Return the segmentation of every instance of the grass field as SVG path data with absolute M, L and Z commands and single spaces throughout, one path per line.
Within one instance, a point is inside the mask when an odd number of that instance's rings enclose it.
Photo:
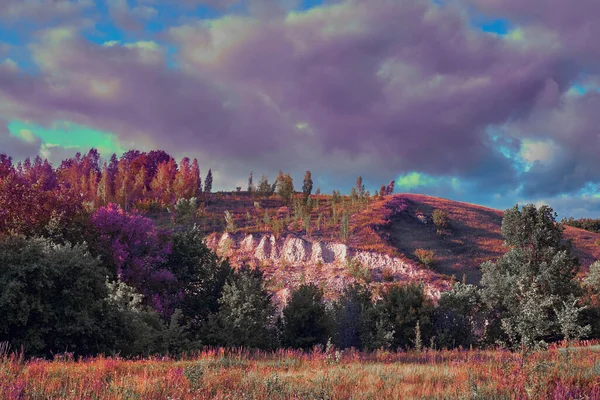
M 407 353 L 380 352 L 374 353 L 319 351 L 308 353 L 281 351 L 272 354 L 220 349 L 207 350 L 193 357 L 181 360 L 161 359 L 126 360 L 101 357 L 77 361 L 59 356 L 54 361 L 34 360 L 25 361 L 18 356 L 5 354 L 0 359 L 0 399 L 293 399 L 588 399 L 600 399 L 600 346 L 583 345 L 575 348 L 556 348 L 531 354 L 524 359 L 518 354 L 502 351 L 431 351 Z

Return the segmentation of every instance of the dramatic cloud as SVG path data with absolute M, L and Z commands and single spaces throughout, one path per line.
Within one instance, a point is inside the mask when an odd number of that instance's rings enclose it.
M 0 120 L 0 153 L 5 152 L 16 160 L 20 160 L 28 157 L 33 158 L 39 153 L 42 145 L 40 139 L 34 135 L 31 131 L 24 130 L 20 132 L 18 136 L 14 135 L 11 135 L 6 125 L 6 121 Z
M 46 127 L 57 121 L 68 121 L 113 135 L 119 148 L 163 148 L 177 156 L 193 155 L 214 171 L 218 188 L 244 187 L 249 170 L 274 176 L 280 168 L 300 180 L 305 170 L 310 169 L 323 190 L 348 188 L 360 174 L 372 190 L 396 178 L 398 187 L 493 205 L 558 198 L 583 198 L 600 180 L 598 160 L 598 74 L 600 51 L 591 39 L 600 33 L 593 16 L 600 12 L 600 6 L 594 2 L 540 1 L 461 0 L 457 3 L 407 0 L 353 0 L 330 2 L 307 9 L 304 1 L 186 1 L 175 4 L 156 0 L 110 0 L 104 9 L 84 1 L 62 1 L 56 9 L 47 9 L 47 1 L 8 2 L 9 21 L 27 19 L 38 25 L 22 44 L 7 42 L 0 54 L 0 116 L 8 120 L 27 121 Z M 25 49 L 37 71 L 28 74 L 19 59 L 13 60 L 8 46 Z M 508 32 L 487 32 L 476 24 L 482 19 L 501 19 Z

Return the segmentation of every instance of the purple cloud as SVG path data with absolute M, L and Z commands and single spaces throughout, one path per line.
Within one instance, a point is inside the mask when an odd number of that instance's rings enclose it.
M 159 1 L 111 1 L 110 13 L 115 23 L 143 40 L 107 43 L 103 46 L 86 41 L 79 29 L 68 24 L 41 31 L 27 47 L 40 70 L 36 76 L 22 74 L 18 69 L 0 68 L 0 115 L 7 119 L 28 119 L 45 125 L 60 118 L 116 134 L 124 147 L 162 148 L 176 155 L 198 156 L 224 187 L 244 186 L 249 170 L 274 176 L 279 168 L 290 172 L 299 179 L 308 168 L 329 187 L 344 189 L 360 174 L 374 188 L 410 171 L 417 171 L 433 176 L 454 176 L 469 184 L 474 191 L 517 194 L 537 198 L 577 192 L 591 182 L 598 182 L 597 94 L 591 92 L 578 97 L 566 92 L 580 78 L 584 67 L 590 81 L 594 79 L 599 54 L 583 40 L 597 29 L 591 22 L 597 6 L 587 1 L 575 7 L 580 13 L 561 8 L 568 3 L 552 0 L 559 12 L 543 7 L 538 15 L 534 6 L 515 1 L 465 0 L 460 3 L 475 7 L 478 12 L 511 20 L 522 33 L 504 38 L 472 29 L 465 11 L 457 5 L 439 7 L 428 1 L 398 1 L 384 0 L 339 2 L 305 12 L 289 12 L 298 2 L 249 2 L 249 15 L 228 15 L 212 20 L 181 19 L 180 24 L 152 37 L 143 37 L 142 21 L 160 17 L 152 11 L 166 3 Z M 186 1 L 189 8 L 203 3 L 227 12 L 236 1 Z M 498 131 L 499 138 L 490 139 L 490 127 Z M 167 53 L 167 45 L 176 48 L 174 56 Z M 19 15 L 36 15 L 22 10 Z M 177 68 L 166 65 L 175 60 Z
M 21 133 L 21 137 L 11 135 L 6 125 L 6 121 L 0 120 L 0 152 L 11 156 L 15 162 L 22 160 L 27 157 L 34 158 L 40 151 L 41 143 L 40 139 L 29 132 L 25 132 Z

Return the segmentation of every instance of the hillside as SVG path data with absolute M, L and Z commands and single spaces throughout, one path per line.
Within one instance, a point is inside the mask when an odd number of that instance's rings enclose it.
M 287 208 L 279 198 L 255 199 L 244 193 L 219 193 L 213 198 L 200 213 L 207 235 L 207 244 L 221 255 L 229 256 L 234 266 L 245 263 L 262 267 L 270 280 L 271 289 L 284 299 L 290 288 L 302 281 L 312 281 L 320 284 L 331 295 L 339 290 L 347 281 L 366 281 L 379 288 L 395 281 L 417 281 L 425 284 L 426 290 L 435 297 L 450 286 L 450 275 L 460 280 L 464 274 L 468 282 L 477 284 L 481 275 L 478 267 L 487 260 L 495 260 L 506 251 L 501 234 L 502 211 L 476 205 L 416 194 L 398 194 L 378 199 L 372 198 L 362 201 L 343 197 L 335 201 L 329 196 L 313 196 L 313 209 L 301 211 L 298 204 Z M 574 252 L 581 260 L 583 273 L 595 259 L 600 258 L 600 234 L 566 226 L 564 238 L 573 240 Z M 434 209 L 445 210 L 450 220 L 450 228 L 440 234 L 431 219 Z M 437 261 L 430 267 L 421 264 L 414 255 L 416 249 L 432 250 Z M 348 238 L 340 238 L 341 217 L 346 211 L 349 215 Z M 232 214 L 235 227 L 230 233 L 225 233 L 225 222 L 223 216 L 226 209 Z M 360 261 L 360 266 L 353 265 L 349 260 Z M 269 214 L 268 223 L 263 222 L 265 213 Z
M 433 250 L 438 259 L 434 267 L 435 271 L 445 274 L 455 275 L 460 279 L 464 273 L 468 282 L 478 282 L 480 277 L 479 267 L 483 261 L 496 259 L 506 251 L 501 233 L 503 211 L 493 209 L 477 205 L 417 194 L 398 194 L 393 197 L 405 199 L 407 206 L 406 210 L 396 214 L 392 217 L 390 242 L 401 253 L 412 254 L 417 247 Z M 565 239 L 573 239 L 574 253 L 582 263 L 582 272 L 586 271 L 591 263 L 600 258 L 600 234 L 592 233 L 585 230 L 567 226 L 564 233 Z M 424 224 L 416 216 L 419 212 L 430 217 L 434 209 L 446 210 L 450 219 L 451 231 L 449 235 L 437 235 L 435 227 L 430 223 Z

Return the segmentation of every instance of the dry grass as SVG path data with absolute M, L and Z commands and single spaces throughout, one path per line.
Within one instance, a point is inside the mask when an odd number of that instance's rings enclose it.
M 572 398 L 600 399 L 600 347 L 589 345 L 568 350 L 557 348 L 533 354 L 523 361 L 520 355 L 503 351 L 428 351 L 420 353 L 400 353 L 382 352 L 372 353 L 321 351 L 306 353 L 282 350 L 271 354 L 236 350 L 212 349 L 183 360 L 156 359 L 132 360 L 97 358 L 77 361 L 69 360 L 44 361 L 38 360 L 25 361 L 13 355 L 0 357 L 0 398 L 7 399 L 220 399 L 429 399 L 453 398 L 474 399 L 562 399 Z

